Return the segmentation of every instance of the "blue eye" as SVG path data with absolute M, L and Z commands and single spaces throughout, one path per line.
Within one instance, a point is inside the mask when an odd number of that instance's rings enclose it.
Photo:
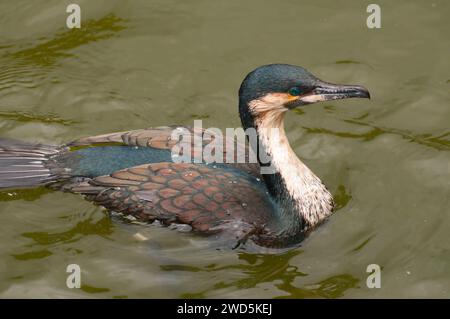
M 289 89 L 288 93 L 293 96 L 297 96 L 301 94 L 301 90 L 297 87 L 293 87 Z

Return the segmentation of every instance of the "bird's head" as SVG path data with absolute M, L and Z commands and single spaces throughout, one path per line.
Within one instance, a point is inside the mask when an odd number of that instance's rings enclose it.
M 245 128 L 255 124 L 253 120 L 263 117 L 267 117 L 275 119 L 287 110 L 296 108 L 305 105 L 323 101 L 351 98 L 355 97 L 364 98 L 371 98 L 368 90 L 362 86 L 356 85 L 341 85 L 328 83 L 321 80 L 316 77 L 303 68 L 298 66 L 283 64 L 270 64 L 258 68 L 248 74 L 242 83 L 239 91 L 240 113 Z

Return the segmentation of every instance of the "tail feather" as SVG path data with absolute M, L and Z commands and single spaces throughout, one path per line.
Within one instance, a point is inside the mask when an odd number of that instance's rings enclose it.
M 13 188 L 34 187 L 47 184 L 58 178 L 53 169 L 48 164 L 50 157 L 56 154 L 61 150 L 56 146 L 39 144 L 35 144 L 19 141 L 7 139 L 0 139 L 0 188 Z

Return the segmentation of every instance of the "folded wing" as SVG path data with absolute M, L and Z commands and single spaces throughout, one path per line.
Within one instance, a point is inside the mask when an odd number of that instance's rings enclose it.
M 84 194 L 90 200 L 105 207 L 109 210 L 131 215 L 141 221 L 150 222 L 157 220 L 166 225 L 173 223 L 189 224 L 194 231 L 208 233 L 216 230 L 230 222 L 238 222 L 263 225 L 269 221 L 273 212 L 273 207 L 266 193 L 265 187 L 261 180 L 240 170 L 233 168 L 221 168 L 200 164 L 169 163 L 168 162 L 142 165 L 119 171 L 107 176 L 101 176 L 70 186 L 69 191 Z

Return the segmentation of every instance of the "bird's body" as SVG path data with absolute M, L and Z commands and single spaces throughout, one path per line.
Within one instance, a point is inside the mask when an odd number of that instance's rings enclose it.
M 225 146 L 235 143 L 225 137 L 215 141 L 223 146 L 224 163 L 206 160 L 196 150 L 195 136 L 205 143 L 203 130 L 183 128 L 192 135 L 191 161 L 182 163 L 177 161 L 172 151 L 179 141 L 172 133 L 181 127 L 160 127 L 94 136 L 80 139 L 62 146 L 39 145 L 0 139 L 0 188 L 31 187 L 43 184 L 55 189 L 84 195 L 88 199 L 109 210 L 132 216 L 141 221 L 150 222 L 157 220 L 165 225 L 176 224 L 188 224 L 193 232 L 206 235 L 220 235 L 232 240 L 231 246 L 236 246 L 250 239 L 258 245 L 277 248 L 289 246 L 299 243 L 309 231 L 322 222 L 333 212 L 333 198 L 318 177 L 300 161 L 290 147 L 283 128 L 284 113 L 295 104 L 309 104 L 318 94 L 334 94 L 330 99 L 342 98 L 337 94 L 346 94 L 350 97 L 366 97 L 362 87 L 335 86 L 318 80 L 301 68 L 287 65 L 272 65 L 259 68 L 248 75 L 240 89 L 240 115 L 245 129 L 252 128 L 256 129 L 259 145 L 269 157 L 273 172 L 261 174 L 262 162 L 249 163 L 249 148 L 241 144 L 246 156 L 244 163 L 236 163 L 239 147 L 230 149 Z M 266 128 L 276 128 L 280 135 L 275 139 L 267 132 Z M 324 92 L 311 93 L 318 88 L 320 83 Z M 291 87 L 308 93 L 299 95 Z M 270 76 L 275 77 L 274 85 L 270 85 Z M 306 83 L 295 83 L 303 79 Z

